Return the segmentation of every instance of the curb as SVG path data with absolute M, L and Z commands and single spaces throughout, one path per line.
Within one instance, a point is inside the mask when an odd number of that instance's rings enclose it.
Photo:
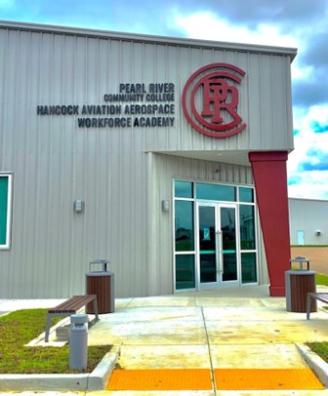
M 77 390 L 77 391 L 100 390 L 104 389 L 108 378 L 110 375 L 114 367 L 118 357 L 118 348 L 113 346 L 112 351 L 107 353 L 92 372 L 87 374 L 0 374 L 0 391 L 20 391 L 24 390 L 53 391 L 57 390 L 62 391 Z
M 301 354 L 303 358 L 310 367 L 315 373 L 320 380 L 325 386 L 327 389 L 328 385 L 328 363 L 327 363 L 307 346 L 303 344 L 296 344 L 296 346 Z

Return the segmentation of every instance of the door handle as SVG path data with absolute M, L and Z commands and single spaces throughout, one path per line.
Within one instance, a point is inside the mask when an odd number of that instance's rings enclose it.
M 222 232 L 220 231 L 216 231 L 216 250 L 215 248 L 216 254 L 217 272 L 217 273 L 221 273 L 223 272 L 221 262 L 221 253 L 222 245 L 221 241 L 222 237 Z

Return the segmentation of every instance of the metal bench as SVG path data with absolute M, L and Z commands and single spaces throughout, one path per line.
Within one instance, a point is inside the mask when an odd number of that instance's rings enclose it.
M 55 307 L 48 310 L 46 322 L 45 333 L 45 342 L 48 342 L 51 323 L 51 319 L 56 316 L 69 316 L 76 313 L 78 310 L 92 302 L 93 304 L 95 315 L 95 320 L 98 321 L 99 319 L 98 312 L 97 295 L 78 295 L 74 296 Z
M 320 301 L 328 304 L 328 293 L 314 293 L 312 292 L 307 294 L 307 310 L 306 317 L 308 321 L 310 319 L 311 301 L 312 300 L 318 300 Z

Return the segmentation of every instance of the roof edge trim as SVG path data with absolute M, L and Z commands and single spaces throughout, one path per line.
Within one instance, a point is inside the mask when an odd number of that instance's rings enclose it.
M 286 47 L 268 46 L 252 44 L 233 43 L 194 39 L 152 35 L 136 34 L 84 28 L 71 27 L 43 24 L 39 24 L 20 22 L 6 21 L 0 20 L 0 28 L 5 28 L 15 30 L 19 30 L 39 32 L 64 34 L 100 38 L 110 38 L 119 40 L 141 42 L 186 46 L 212 48 L 218 49 L 237 50 L 245 52 L 269 53 L 273 54 L 290 56 L 292 61 L 295 57 L 298 49 Z

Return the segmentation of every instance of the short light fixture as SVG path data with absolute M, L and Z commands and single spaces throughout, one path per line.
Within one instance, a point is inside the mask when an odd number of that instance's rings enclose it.
M 168 212 L 169 210 L 169 201 L 167 200 L 162 200 L 162 211 L 164 212 Z
M 315 229 L 315 234 L 316 236 L 320 236 L 321 234 L 321 230 L 317 229 L 316 231 Z
M 73 208 L 76 213 L 82 213 L 84 210 L 84 202 L 83 200 L 77 199 L 78 200 L 74 200 L 73 204 Z
M 219 164 L 215 169 L 214 167 L 214 172 L 215 174 L 219 174 L 221 172 L 221 168 Z

